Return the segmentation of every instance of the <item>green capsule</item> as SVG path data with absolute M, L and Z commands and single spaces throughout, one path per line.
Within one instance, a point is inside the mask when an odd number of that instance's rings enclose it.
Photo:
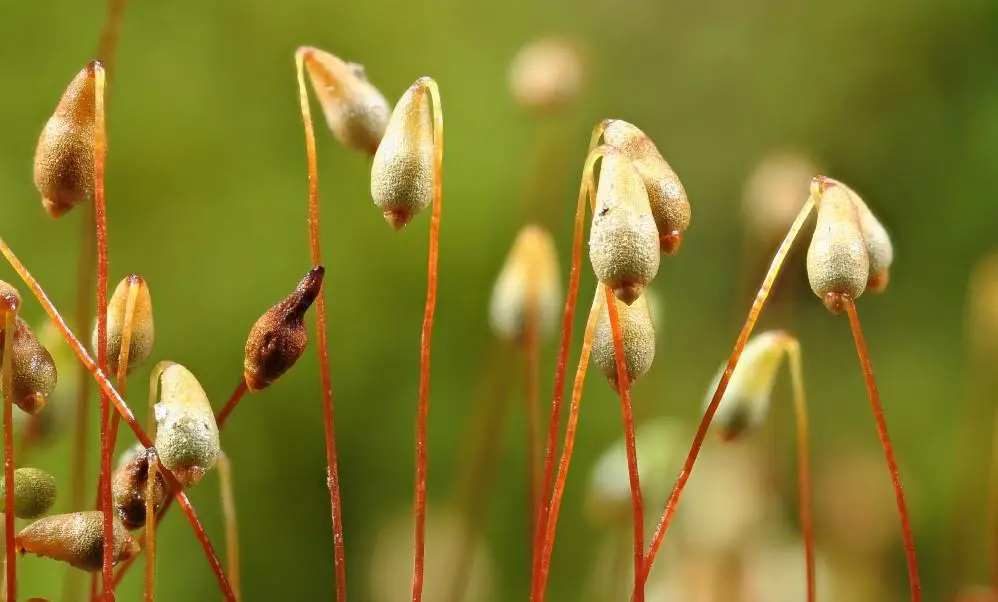
M 88 511 L 49 516 L 35 521 L 20 531 L 15 537 L 15 546 L 17 551 L 22 554 L 30 553 L 64 562 L 84 571 L 95 572 L 101 570 L 103 557 L 103 513 L 99 511 Z M 113 523 L 113 558 L 115 563 L 132 558 L 140 551 L 139 546 L 116 518 Z
M 43 515 L 50 510 L 55 501 L 57 493 L 56 481 L 50 474 L 38 468 L 25 467 L 14 470 L 14 513 L 16 517 L 24 519 L 32 519 Z M 6 491 L 4 481 L 0 478 L 0 511 L 4 506 L 3 502 Z
M 184 487 L 190 487 L 198 483 L 208 469 L 214 466 L 220 451 L 219 434 L 213 411 L 206 394 L 194 375 L 181 365 L 169 361 L 160 376 L 160 400 L 154 407 L 157 430 L 155 444 L 162 464 L 173 473 Z

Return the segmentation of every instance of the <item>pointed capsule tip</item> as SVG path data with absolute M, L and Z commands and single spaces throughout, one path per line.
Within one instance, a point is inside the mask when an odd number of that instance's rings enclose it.
M 26 413 L 30 415 L 35 415 L 44 408 L 47 402 L 46 396 L 40 392 L 36 392 L 19 399 L 17 402 L 18 407 Z
M 60 217 L 69 211 L 74 206 L 71 204 L 54 201 L 46 197 L 42 197 L 42 203 L 45 210 L 51 218 L 56 218 Z
M 397 232 L 402 230 L 413 218 L 413 214 L 408 211 L 393 211 L 386 211 L 382 214 L 386 220 L 393 229 Z
M 243 378 L 249 394 L 255 393 L 265 388 L 269 385 L 269 382 L 265 381 L 256 374 L 246 370 L 244 373 Z

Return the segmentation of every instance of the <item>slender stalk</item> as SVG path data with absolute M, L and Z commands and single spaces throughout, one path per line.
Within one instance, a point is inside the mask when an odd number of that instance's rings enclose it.
M 726 366 L 699 426 L 686 459 L 678 477 L 672 493 L 664 508 L 644 562 L 643 571 L 635 585 L 636 589 L 643 587 L 675 513 L 683 490 L 690 476 L 711 422 L 746 343 L 758 319 L 786 259 L 800 231 L 814 208 L 814 201 L 809 196 L 776 253 L 750 309 L 745 323 L 737 339 Z
M 216 467 L 219 475 L 221 503 L 225 520 L 226 557 L 227 572 L 236 598 L 240 598 L 240 566 L 238 536 L 237 520 L 231 463 L 227 455 L 223 451 L 219 456 Z M 153 513 L 149 512 L 147 518 Z
M 586 202 L 590 191 L 590 181 L 586 176 L 602 153 L 597 151 L 597 144 L 605 127 L 605 121 L 597 124 L 592 133 L 578 193 L 573 231 L 572 254 L 568 288 L 563 316 L 561 336 L 557 355 L 552 400 L 544 458 L 543 478 L 540 490 L 541 503 L 538 512 L 532 545 L 532 567 L 531 592 L 536 591 L 540 586 L 540 564 L 549 510 L 548 492 L 551 488 L 554 470 L 554 454 L 557 441 L 572 332 L 580 283 Z
M 570 461 L 573 451 L 585 378 L 588 368 L 593 334 L 603 301 L 599 301 L 591 309 L 584 333 L 578 366 L 576 371 L 559 468 L 552 492 L 548 516 L 545 522 L 545 535 L 539 561 L 539 574 L 533 585 L 530 598 L 531 602 L 543 602 L 555 537 L 555 532 Z
M 6 600 L 16 601 L 16 564 L 14 498 L 14 471 L 12 417 L 12 345 L 17 307 L 5 303 L 1 309 L 4 316 L 3 351 L 1 372 L 3 396 L 4 444 L 4 477 L 5 497 L 4 495 Z
M 483 529 L 495 480 L 496 460 L 505 425 L 506 401 L 511 381 L 507 378 L 509 367 L 509 355 L 503 347 L 494 343 L 485 360 L 487 378 L 483 379 L 482 389 L 475 398 L 480 401 L 474 405 L 475 409 L 463 448 L 462 458 L 466 460 L 460 470 L 459 487 L 456 498 L 463 525 L 457 546 L 456 565 L 452 571 L 453 577 L 446 600 L 457 602 L 464 600 L 475 557 L 473 545 L 478 540 Z
M 922 595 L 913 535 L 899 471 L 894 453 L 875 380 L 872 366 L 854 301 L 846 296 L 845 303 L 859 361 L 864 377 L 880 441 L 884 451 L 895 494 L 901 526 L 909 578 L 912 602 L 920 602 Z
M 631 385 L 627 369 L 619 316 L 613 291 L 611 287 L 604 285 L 604 298 L 607 306 L 614 347 L 618 392 L 620 397 L 629 480 L 631 490 L 633 511 L 633 557 L 635 582 L 642 570 L 644 547 L 644 513 L 637 459 L 634 419 L 629 389 Z M 633 598 L 637 602 L 644 602 L 644 587 L 636 587 Z
M 330 493 L 330 499 L 337 597 L 338 601 L 343 602 L 346 598 L 346 573 L 344 539 L 335 434 L 333 398 L 328 351 L 325 296 L 325 290 L 323 286 L 315 302 L 317 341 L 323 399 L 322 403 L 327 467 L 327 487 Z M 322 264 L 320 245 L 320 205 L 319 200 L 316 143 L 307 90 L 304 77 L 304 53 L 300 48 L 295 57 L 300 105 L 306 144 L 308 183 L 308 211 L 310 254 L 313 266 Z
M 97 52 L 97 57 L 101 60 L 104 65 L 106 70 L 110 73 L 112 69 L 120 34 L 120 27 L 126 4 L 126 0 L 109 0 L 107 7 L 107 11 L 103 28 L 101 34 Z
M 79 360 L 94 378 L 103 394 L 107 395 L 136 437 L 145 448 L 153 447 L 153 442 L 139 424 L 129 407 L 113 386 L 103 371 L 99 369 L 85 347 L 73 333 L 39 284 L 5 241 L 0 237 L 0 251 L 39 302 L 51 320 Z M 171 493 L 180 505 L 202 547 L 227 601 L 235 601 L 234 595 L 209 538 L 200 521 L 187 495 L 173 473 L 164 467 L 160 468 L 171 489 Z
M 94 204 L 97 246 L 97 364 L 102 373 L 107 371 L 107 289 L 108 285 L 107 228 L 105 194 L 104 184 L 107 152 L 105 114 L 104 110 L 105 74 L 104 67 L 98 62 L 94 63 L 95 105 L 95 122 L 93 142 L 94 160 Z M 109 423 L 110 403 L 107 395 L 102 393 L 100 397 L 100 432 L 101 436 L 100 507 L 103 514 L 103 553 L 102 576 L 105 594 L 104 599 L 109 602 L 114 602 L 114 591 L 110 588 L 113 578 L 113 511 L 110 488 L 111 470 L 110 427 Z
M 434 120 L 434 155 L 433 198 L 430 222 L 426 301 L 421 335 L 419 395 L 416 425 L 416 475 L 414 509 L 414 556 L 412 590 L 412 602 L 421 602 L 424 577 L 425 553 L 425 534 L 427 463 L 427 439 L 432 328 L 434 320 L 437 291 L 440 219 L 442 210 L 443 116 L 439 90 L 435 81 L 429 78 L 421 78 L 431 97 Z
M 216 415 L 216 423 L 220 431 L 223 428 L 232 412 L 247 392 L 247 384 L 241 376 L 239 383 L 227 402 L 223 407 Z
M 528 487 L 531 537 L 537 526 L 538 515 L 542 497 L 541 488 L 542 479 L 540 457 L 539 374 L 539 347 L 540 341 L 538 308 L 536 306 L 536 295 L 531 297 L 535 302 L 527 311 L 522 346 L 524 373 L 524 390 L 527 431 L 527 454 L 529 487 Z
M 126 389 L 131 340 L 134 326 L 134 314 L 139 288 L 133 281 L 129 279 L 122 330 L 121 346 L 118 359 L 116 380 L 119 392 L 122 397 L 126 397 Z M 115 449 L 121 418 L 117 412 L 113 412 L 111 418 L 110 434 L 111 448 L 112 454 Z
M 148 458 L 146 501 L 146 517 L 144 533 L 144 549 L 147 549 L 146 561 L 144 602 L 154 602 L 155 594 L 155 558 L 156 536 L 155 501 L 154 489 L 156 484 L 159 465 L 158 455 L 153 451 Z
M 800 346 L 796 339 L 790 338 L 787 343 L 787 352 L 793 392 L 793 400 L 796 423 L 797 445 L 798 482 L 801 530 L 805 554 L 807 593 L 807 602 L 816 602 L 816 580 L 814 538 L 811 514 L 810 473 L 809 464 L 809 427 L 804 386 L 801 353 Z

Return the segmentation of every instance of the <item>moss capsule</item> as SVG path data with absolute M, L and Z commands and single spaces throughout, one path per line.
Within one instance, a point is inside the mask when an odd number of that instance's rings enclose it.
M 306 348 L 308 336 L 303 317 L 320 292 L 325 269 L 319 265 L 309 271 L 289 296 L 266 311 L 251 328 L 244 350 L 244 378 L 249 390 L 254 392 L 267 387 L 295 364 Z
M 643 182 L 629 160 L 618 153 L 608 153 L 603 158 L 589 242 L 590 259 L 597 277 L 603 283 L 609 285 L 620 300 L 629 304 L 639 297 L 644 287 L 657 274 L 660 260 L 658 231 L 649 207 L 648 198 Z
M 123 342 L 123 336 L 126 325 L 126 313 L 129 295 L 134 295 L 128 356 L 128 373 L 151 356 L 155 335 L 150 292 L 145 280 L 138 275 L 132 274 L 121 281 L 116 287 L 108 303 L 107 322 L 108 370 L 113 374 L 117 373 L 119 359 Z M 93 349 L 97 348 L 97 330 L 95 325 L 92 337 Z
M 173 473 L 184 487 L 190 487 L 198 483 L 208 469 L 213 467 L 220 451 L 219 435 L 212 408 L 202 387 L 192 373 L 179 364 L 168 363 L 160 375 L 160 400 L 154 407 L 157 429 L 155 444 L 162 464 Z
M 156 453 L 155 448 L 141 450 L 116 469 L 112 482 L 112 494 L 115 507 L 119 517 L 126 529 L 133 530 L 143 527 L 146 521 L 146 502 L 148 482 L 149 464 Z M 153 507 L 155 512 L 159 511 L 169 494 L 169 488 L 161 472 L 156 472 L 156 481 L 153 486 Z
M 493 288 L 489 311 L 491 328 L 501 338 L 508 340 L 519 340 L 523 335 L 527 319 L 535 319 L 540 336 L 550 335 L 557 324 L 561 303 L 560 281 L 556 248 L 550 233 L 537 225 L 528 225 L 520 231 Z
M 50 510 L 55 501 L 57 493 L 56 481 L 50 474 L 38 468 L 25 467 L 14 470 L 14 513 L 16 517 L 23 519 L 32 519 L 43 515 Z M 0 500 L 5 494 L 4 484 L 0 480 Z
M 629 382 L 632 383 L 649 370 L 654 359 L 656 348 L 655 332 L 647 300 L 642 296 L 629 306 L 615 298 L 619 320 L 625 360 Z M 594 330 L 592 342 L 591 361 L 607 378 L 613 388 L 617 389 L 617 366 L 611 326 L 602 287 L 598 287 L 597 295 L 593 305 L 599 305 L 599 316 Z
M 99 511 L 89 511 L 49 516 L 38 520 L 25 527 L 16 535 L 15 546 L 21 554 L 30 553 L 65 562 L 84 571 L 93 572 L 101 570 L 103 553 L 103 514 Z M 115 520 L 113 526 L 113 556 L 115 563 L 134 557 L 139 551 L 139 545 L 128 533 L 119 521 Z
M 374 202 L 391 226 L 397 230 L 405 226 L 413 217 L 431 204 L 433 198 L 434 154 L 433 124 L 430 93 L 424 80 L 420 79 L 407 89 L 394 108 L 382 141 L 375 154 L 371 171 L 371 192 Z
M 843 310 L 842 297 L 846 296 L 854 300 L 859 298 L 866 288 L 870 272 L 870 263 L 868 251 L 860 226 L 856 207 L 851 195 L 847 189 L 819 176 L 812 182 L 812 195 L 817 203 L 818 209 L 815 232 L 807 252 L 807 269 L 809 281 L 813 291 L 832 312 L 838 313 Z
M 329 53 L 315 48 L 305 47 L 299 51 L 329 127 L 336 139 L 346 147 L 370 154 L 374 154 L 384 134 L 390 116 L 390 108 L 385 98 L 368 80 L 362 66 L 355 63 L 348 63 Z
M 30 414 L 36 413 L 44 407 L 48 397 L 55 388 L 58 376 L 54 361 L 50 353 L 40 342 L 26 322 L 18 316 L 15 321 L 15 327 L 12 344 L 12 364 L 13 402 L 23 411 Z M 7 334 L 3 331 L 0 335 L 0 341 Z M 2 347 L 0 347 L 0 358 L 2 358 Z
M 94 174 L 94 162 L 93 145 L 95 109 L 95 92 L 94 63 L 90 63 L 74 77 L 65 91 L 53 115 L 44 126 L 37 145 L 34 161 L 34 182 L 42 198 L 43 206 L 51 217 L 59 217 L 77 204 L 88 201 L 93 197 Z
M 628 122 L 620 120 L 609 120 L 603 134 L 604 141 L 610 146 L 619 150 L 629 159 L 643 181 L 652 213 L 658 230 L 660 251 L 670 254 L 678 252 L 684 233 L 689 226 L 691 218 L 691 208 L 686 191 L 676 173 L 660 153 L 653 141 L 641 130 Z

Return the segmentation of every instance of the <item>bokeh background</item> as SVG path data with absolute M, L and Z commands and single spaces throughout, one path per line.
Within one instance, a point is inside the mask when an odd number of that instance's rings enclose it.
M 988 0 L 844 0 L 815 3 L 769 0 L 750 3 L 677 1 L 325 2 L 309 0 L 208 3 L 183 0 L 168 3 L 130 2 L 124 20 L 109 107 L 108 201 L 111 283 L 134 271 L 148 279 L 158 331 L 154 358 L 178 361 L 196 373 L 215 404 L 221 405 L 238 381 L 247 328 L 308 269 L 304 148 L 291 56 L 298 45 L 311 44 L 364 64 L 372 81 L 392 100 L 420 75 L 433 75 L 443 91 L 446 137 L 439 301 L 433 349 L 429 501 L 441 516 L 454 501 L 473 414 L 482 404 L 483 381 L 501 356 L 487 323 L 491 284 L 517 231 L 528 220 L 539 220 L 556 235 L 566 277 L 572 206 L 591 125 L 605 116 L 627 119 L 647 131 L 683 179 L 693 205 L 693 220 L 680 255 L 665 259 L 653 288 L 663 305 L 655 368 L 633 391 L 640 421 L 666 416 L 694 424 L 707 384 L 730 349 L 772 244 L 754 239 L 743 210 L 744 183 L 763 156 L 784 149 L 799 151 L 861 192 L 892 233 L 897 257 L 888 292 L 863 297 L 860 308 L 910 500 L 928 600 L 944 599 L 956 585 L 986 580 L 984 496 L 991 421 L 981 375 L 966 348 L 964 300 L 974 264 L 996 246 L 998 178 L 998 5 Z M 317 123 L 332 359 L 351 600 L 408 599 L 408 539 L 379 549 L 378 537 L 410 510 L 420 322 L 425 292 L 426 214 L 396 235 L 368 198 L 369 159 L 344 149 Z M 222 438 L 234 465 L 246 600 L 332 599 L 333 574 L 316 357 L 312 350 L 272 388 L 244 400 Z M 64 312 L 72 314 L 83 207 L 55 222 L 43 212 L 30 175 L 37 135 L 69 80 L 93 54 L 105 14 L 103 4 L 51 0 L 44 3 L 7 3 L 0 11 L 0 195 L 0 230 Z M 788 328 L 800 337 L 811 406 L 815 469 L 819 472 L 857 454 L 882 461 L 845 318 L 832 317 L 808 290 L 800 246 L 762 326 Z M 584 514 L 587 476 L 600 452 L 620 437 L 620 408 L 601 374 L 590 375 L 552 570 L 550 601 L 603 600 L 590 581 L 608 527 L 593 524 Z M 519 362 L 506 358 L 508 415 L 485 527 L 492 585 L 467 599 L 525 600 L 528 584 L 525 449 Z M 534 116 L 515 103 L 506 87 L 509 62 L 526 41 L 555 34 L 574 38 L 586 52 L 586 84 L 575 104 L 556 114 Z M 158 593 L 161 600 L 217 600 L 213 577 L 182 517 L 174 511 L 160 532 Z M 766 485 L 783 501 L 790 530 L 795 517 L 789 388 L 781 379 L 761 465 L 774 469 Z M 876 575 L 885 599 L 905 599 L 904 558 L 889 495 L 882 519 L 889 537 Z M 22 595 L 61 599 L 63 566 L 29 556 L 21 562 Z M 191 495 L 217 545 L 223 541 L 216 476 L 210 476 Z M 68 433 L 34 460 L 68 484 L 71 452 Z M 818 494 L 817 506 L 856 496 L 862 509 L 868 485 L 858 475 Z M 856 559 L 840 526 L 819 525 L 818 542 Z M 129 401 L 143 415 L 149 365 L 132 376 Z M 554 349 L 548 338 L 542 358 L 543 398 L 549 400 Z M 139 599 L 139 570 L 121 587 L 121 600 Z M 439 554 L 449 535 L 431 535 L 429 555 Z M 95 481 L 98 441 L 89 448 L 89 480 Z M 586 265 L 582 296 L 584 308 L 594 282 Z M 44 317 L 35 303 L 23 311 L 36 324 Z M 670 484 L 674 471 L 645 477 Z M 958 547 L 951 542 L 961 528 L 970 533 Z M 374 584 L 396 584 L 389 599 Z M 953 514 L 962 495 L 969 510 Z

